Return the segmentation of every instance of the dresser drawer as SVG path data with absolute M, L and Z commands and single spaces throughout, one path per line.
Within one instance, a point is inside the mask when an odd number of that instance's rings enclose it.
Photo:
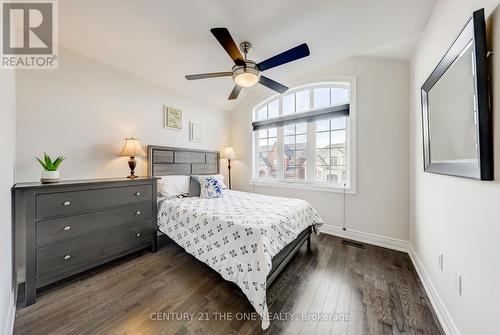
M 143 202 L 122 207 L 94 212 L 55 219 L 51 219 L 37 222 L 36 231 L 36 240 L 37 246 L 43 246 L 54 242 L 58 242 L 89 233 L 139 221 L 152 218 L 152 202 Z
M 62 215 L 78 213 L 114 206 L 122 205 L 152 200 L 152 185 L 137 185 L 132 186 L 75 191 L 45 194 L 37 195 L 36 215 L 38 219 Z
M 36 286 L 40 287 L 77 273 L 86 270 L 110 260 L 134 251 L 151 245 L 153 237 L 153 230 L 151 226 L 151 220 L 146 220 L 136 224 L 124 227 L 119 227 L 88 235 L 79 238 L 37 249 L 37 281 Z

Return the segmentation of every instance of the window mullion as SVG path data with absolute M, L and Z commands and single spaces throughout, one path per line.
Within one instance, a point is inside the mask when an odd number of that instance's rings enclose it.
M 284 178 L 283 157 L 283 148 L 284 140 L 283 133 L 284 135 L 283 128 L 284 127 L 278 127 L 277 130 L 277 162 L 276 160 L 277 168 L 277 179 L 282 179 Z M 279 113 L 278 111 L 279 116 L 283 116 L 283 111 L 282 96 L 280 96 L 278 105 Z
M 314 182 L 315 178 L 315 163 L 314 165 L 315 159 L 315 122 L 307 122 L 307 132 L 306 155 L 307 159 L 306 180 L 308 182 Z M 310 87 L 309 94 L 309 110 L 314 110 L 314 89 Z
M 283 150 L 284 144 L 284 132 L 283 127 L 278 127 L 277 130 L 277 179 L 284 179 L 284 149 Z
M 350 119 L 346 117 L 345 130 L 345 154 L 343 163 L 344 165 L 344 176 L 343 187 L 346 188 L 350 188 L 351 180 L 351 176 L 350 161 L 351 157 L 350 153 L 350 144 L 351 132 Z
M 253 131 L 253 141 L 254 145 L 253 156 L 254 156 L 253 163 L 253 174 L 254 178 L 259 178 L 258 171 L 259 156 L 258 154 L 259 142 L 257 131 Z
M 307 157 L 307 168 L 306 181 L 311 183 L 315 181 L 316 170 L 315 163 L 316 141 L 316 122 L 308 122 L 307 125 L 307 147 L 306 145 L 307 151 L 306 153 Z

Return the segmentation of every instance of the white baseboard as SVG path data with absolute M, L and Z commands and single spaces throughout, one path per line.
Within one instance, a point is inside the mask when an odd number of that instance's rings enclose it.
M 392 238 L 374 234 L 351 230 L 344 230 L 340 227 L 325 224 L 319 229 L 323 233 L 328 234 L 340 237 L 378 246 L 383 247 L 397 251 L 408 252 L 408 241 Z
M 433 308 L 445 333 L 449 335 L 461 335 L 457 327 L 443 302 L 440 297 L 438 292 L 424 268 L 416 252 L 411 244 L 409 244 L 408 253 L 422 283 Z
M 374 234 L 351 230 L 344 230 L 340 227 L 325 224 L 320 228 L 321 233 L 332 235 L 382 247 L 403 252 L 408 253 L 427 294 L 434 310 L 445 333 L 449 335 L 461 335 L 456 325 L 450 315 L 422 264 L 412 245 L 407 241 L 392 238 Z M 13 296 L 4 331 L 4 335 L 11 335 L 13 330 L 15 315 L 15 301 Z M 25 281 L 25 267 L 17 269 L 16 274 L 18 284 Z
M 445 333 L 449 335 L 461 335 L 456 325 L 439 295 L 439 294 L 423 266 L 412 245 L 407 241 L 392 238 L 358 231 L 348 230 L 344 230 L 340 227 L 329 225 L 323 225 L 320 230 L 323 233 L 374 245 L 408 253 L 411 260 L 423 285 L 425 291 L 428 297 L 442 327 Z
M 11 294 L 9 301 L 9 305 L 7 313 L 5 323 L 3 331 L 2 329 L 4 335 L 12 335 L 13 333 L 14 324 L 16 311 L 16 306 L 15 297 L 17 294 L 17 290 Z

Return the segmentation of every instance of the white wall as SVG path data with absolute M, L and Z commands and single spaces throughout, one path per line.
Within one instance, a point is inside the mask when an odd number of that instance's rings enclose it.
M 2 266 L 0 273 L 0 331 L 3 334 L 11 334 L 12 330 L 14 314 L 14 294 L 15 292 L 12 266 L 13 268 L 11 208 L 11 195 L 10 190 L 14 182 L 15 142 L 15 76 L 14 71 L 0 70 L 0 107 L 2 119 L 0 123 L 0 129 L 2 148 L 2 164 L 0 164 L 0 263 Z
M 221 150 L 228 143 L 228 112 L 212 108 L 172 91 L 63 48 L 59 52 L 59 69 L 48 71 L 18 71 L 16 79 L 17 97 L 17 133 L 16 182 L 39 180 L 41 168 L 33 156 L 43 155 L 44 150 L 51 155 L 61 155 L 67 158 L 60 167 L 61 179 L 71 179 L 124 177 L 129 174 L 127 157 L 117 157 L 123 146 L 125 137 L 133 136 L 140 139 L 144 147 L 148 144 L 203 149 Z M 172 106 L 183 110 L 183 127 L 181 131 L 163 128 L 163 105 Z M 16 250 L 16 265 L 22 282 L 24 262 L 24 229 L 18 226 Z M 203 143 L 189 142 L 189 120 L 205 123 L 205 138 Z M 137 175 L 147 175 L 146 157 L 138 158 Z M 226 174 L 225 164 L 221 164 L 221 172 Z
M 357 136 L 356 140 L 357 152 L 357 194 L 346 194 L 346 220 L 348 229 L 404 240 L 408 240 L 409 205 L 408 162 L 408 63 L 404 62 L 363 58 L 351 58 L 331 65 L 327 69 L 313 73 L 299 83 L 286 83 L 292 86 L 318 81 L 332 80 L 339 76 L 356 77 L 357 94 Z M 239 105 L 237 109 L 231 112 L 231 142 L 240 160 L 235 161 L 232 171 L 234 189 L 253 190 L 260 193 L 306 199 L 315 207 L 328 225 L 342 226 L 343 216 L 343 195 L 339 193 L 272 187 L 255 186 L 255 190 L 250 184 L 252 164 L 251 160 L 252 152 L 251 108 L 266 97 L 260 96 L 251 96 Z
M 45 151 L 52 155 L 63 155 L 68 159 L 60 166 L 61 178 L 70 179 L 105 177 L 119 177 L 128 175 L 127 157 L 116 157 L 124 143 L 123 138 L 132 136 L 140 138 L 143 145 L 151 144 L 181 147 L 189 147 L 219 150 L 227 144 L 228 133 L 227 126 L 228 116 L 226 111 L 218 110 L 172 91 L 68 50 L 60 48 L 59 69 L 51 71 L 19 71 L 17 79 L 17 138 L 16 177 L 17 181 L 37 181 L 40 177 L 40 167 L 34 158 Z M 163 129 L 163 105 L 172 106 L 183 110 L 183 131 Z M 205 124 L 206 135 L 203 143 L 189 142 L 188 121 L 197 121 Z M 145 159 L 138 160 L 137 175 L 147 175 Z
M 499 0 L 442 0 L 437 3 L 424 34 L 412 59 L 410 85 L 411 93 L 410 130 L 411 154 L 411 215 L 410 236 L 411 242 L 426 272 L 461 334 L 498 334 L 497 320 L 500 309 L 500 296 L 498 256 L 500 252 L 500 212 L 499 208 L 500 194 L 499 170 L 500 164 L 500 108 L 498 99 L 500 92 L 500 9 L 496 8 Z M 445 53 L 473 11 L 482 7 L 486 8 L 487 22 L 490 42 L 489 49 L 495 51 L 490 60 L 493 87 L 492 91 L 494 120 L 495 176 L 497 180 L 490 182 L 484 182 L 423 172 L 420 99 L 420 87 Z M 463 275 L 463 295 L 458 296 L 454 283 L 454 274 L 457 270 Z M 445 267 L 444 272 L 438 269 L 438 250 L 443 250 Z

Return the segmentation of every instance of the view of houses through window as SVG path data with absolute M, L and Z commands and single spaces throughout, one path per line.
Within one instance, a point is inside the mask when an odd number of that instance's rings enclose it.
M 258 130 L 258 160 L 257 165 L 258 173 L 258 177 L 263 178 L 277 178 L 277 128 Z
M 307 122 L 301 121 L 283 126 L 254 130 L 254 180 L 260 180 L 277 181 L 327 185 L 341 187 L 349 183 L 347 148 L 348 121 L 344 115 Z M 268 120 L 296 113 L 305 113 L 333 106 L 346 104 L 350 103 L 350 83 L 333 83 L 331 84 L 313 85 L 301 88 L 266 102 L 256 107 L 253 112 L 254 121 Z

